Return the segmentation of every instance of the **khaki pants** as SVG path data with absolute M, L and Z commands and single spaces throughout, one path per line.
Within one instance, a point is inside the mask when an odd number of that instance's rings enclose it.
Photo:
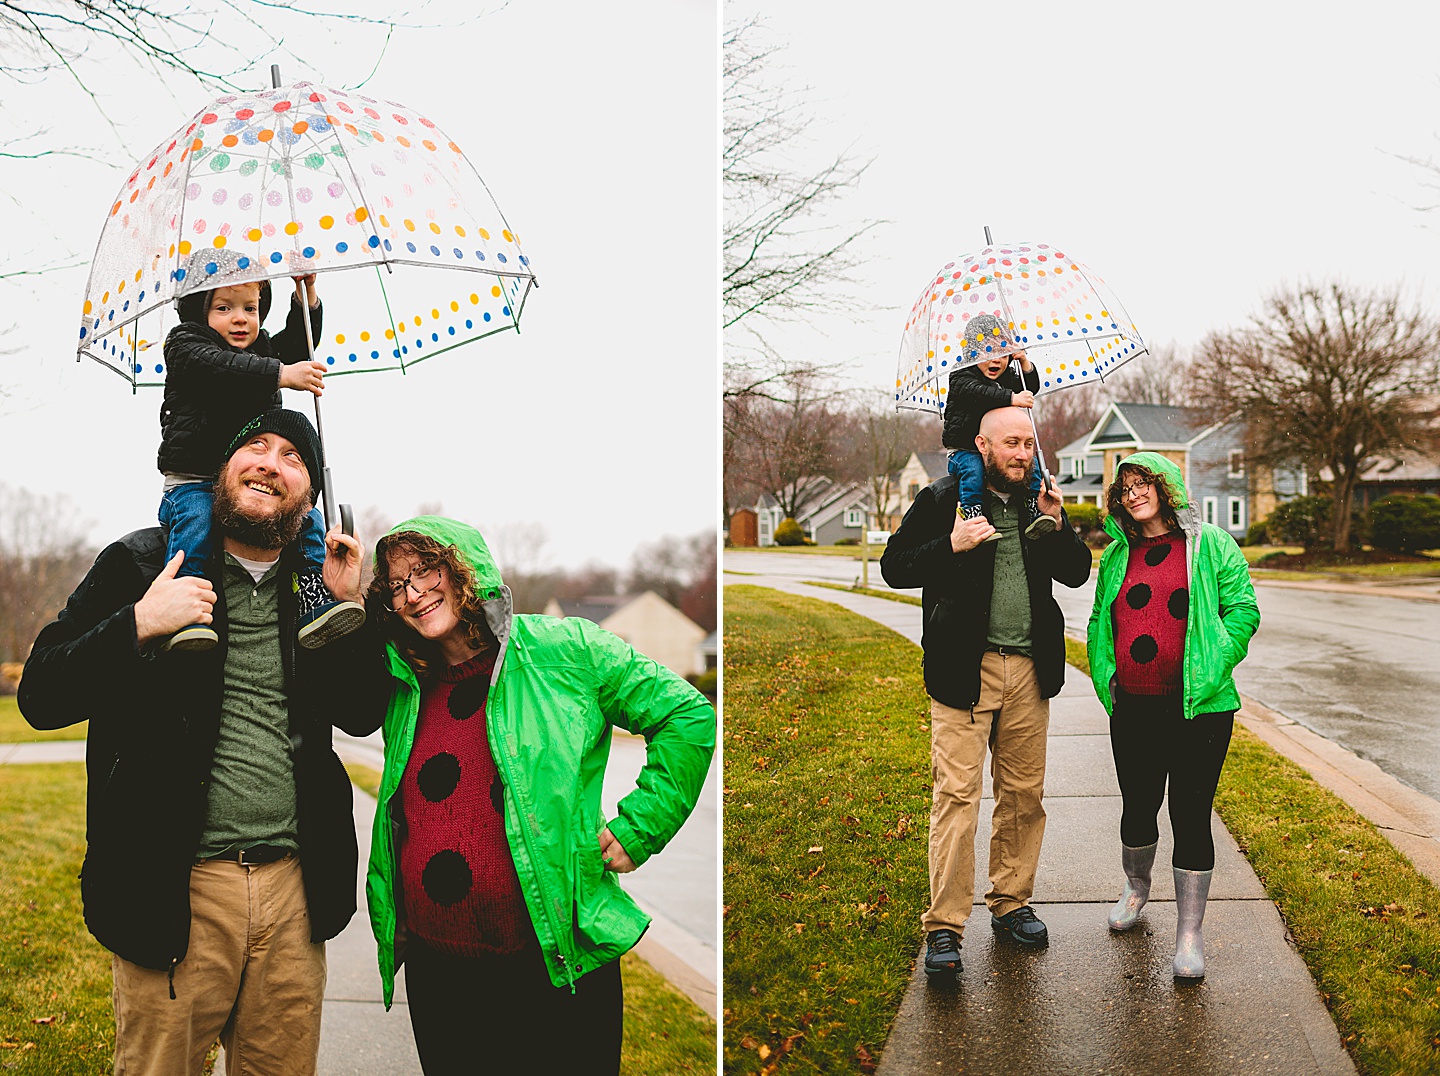
M 1040 695 L 1031 658 L 988 652 L 982 658 L 980 696 L 972 710 L 955 709 L 931 698 L 932 766 L 933 788 L 929 840 L 930 905 L 921 919 L 925 930 L 950 929 L 961 933 L 973 907 L 974 891 L 975 837 L 983 782 L 982 767 L 989 746 L 995 800 L 989 856 L 990 888 L 984 900 L 992 913 L 1000 916 L 1030 902 L 1046 819 L 1042 802 L 1050 705 Z
M 308 1076 L 316 1071 L 326 970 L 325 945 L 310 942 L 310 923 L 298 859 L 293 855 L 273 863 L 247 867 L 217 859 L 195 865 L 190 876 L 191 923 L 187 956 L 175 967 L 173 1000 L 168 972 L 144 968 L 114 956 L 113 963 L 116 1033 L 115 1076 L 191 1076 L 202 1072 L 205 1055 L 218 1036 L 225 1047 L 227 1073 Z

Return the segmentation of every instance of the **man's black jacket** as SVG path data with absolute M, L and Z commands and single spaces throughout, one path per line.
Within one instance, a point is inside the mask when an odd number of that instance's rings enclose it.
M 189 876 L 199 846 L 220 719 L 226 637 L 223 588 L 217 567 L 211 572 L 217 596 L 213 624 L 222 642 L 210 652 L 155 654 L 137 649 L 134 606 L 164 565 L 166 542 L 160 527 L 133 532 L 104 549 L 59 616 L 40 633 L 25 666 L 17 698 L 24 717 L 37 729 L 61 728 L 87 719 L 87 849 L 80 880 L 86 925 L 100 943 L 129 962 L 165 970 L 186 956 L 190 927 Z M 281 652 L 289 709 L 299 824 L 300 859 L 314 942 L 338 935 L 355 912 L 358 857 L 349 779 L 332 746 L 330 723 L 361 734 L 379 726 L 387 698 L 379 633 L 366 629 L 319 650 L 301 650 L 296 643 L 296 599 L 289 580 L 304 565 L 295 544 L 283 550 L 279 582 Z
M 927 694 L 947 705 L 966 710 L 979 699 L 981 658 L 987 646 L 996 544 L 990 541 L 960 554 L 952 551 L 949 538 L 956 518 L 957 478 L 949 475 L 921 490 L 881 557 L 881 574 L 889 586 L 900 589 L 922 588 L 924 677 Z M 1063 513 L 1060 529 L 1036 540 L 1020 538 L 1030 595 L 1032 655 L 1042 698 L 1054 697 L 1063 685 L 1065 673 L 1064 618 L 1050 591 L 1052 579 L 1072 588 L 1082 586 L 1090 572 L 1091 556 Z M 987 487 L 982 498 L 986 518 L 992 517 L 993 495 Z

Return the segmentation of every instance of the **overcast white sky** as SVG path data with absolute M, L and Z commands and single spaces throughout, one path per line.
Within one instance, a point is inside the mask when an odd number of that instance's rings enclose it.
M 807 2 L 768 0 L 761 4 L 727 4 L 727 20 L 762 11 L 792 81 L 812 88 L 814 152 L 845 149 L 876 160 L 843 209 L 849 217 L 888 219 L 866 246 L 865 296 L 876 309 L 817 320 L 774 337 L 796 361 L 852 361 L 855 380 L 882 390 L 892 387 L 904 319 L 922 286 L 949 259 L 982 246 L 986 224 L 997 241 L 1047 241 L 1093 267 L 1110 284 L 1148 341 L 1195 345 L 1209 330 L 1239 325 L 1278 284 L 1340 276 L 1356 284 L 1405 287 L 1432 306 L 1440 295 L 1440 213 L 1424 215 L 1410 207 L 1440 198 L 1424 189 L 1425 175 L 1394 155 L 1427 156 L 1440 146 L 1440 6 L 1432 3 L 1210 3 L 1196 5 L 1029 2 L 1024 4 Z
M 717 7 L 708 0 L 639 0 L 619 8 L 578 1 L 517 3 L 449 29 L 400 29 L 363 92 L 426 111 L 468 154 L 521 239 L 541 284 L 526 305 L 521 334 L 502 333 L 410 370 L 334 379 L 324 397 L 327 444 L 339 499 L 401 519 L 427 503 L 493 531 L 514 524 L 543 524 L 550 564 L 570 567 L 591 559 L 624 566 L 636 544 L 714 527 L 718 510 Z M 153 521 L 162 483 L 155 467 L 160 389 L 138 391 L 88 359 L 73 360 L 86 269 L 0 280 L 0 451 L 0 483 L 70 496 L 99 543 Z M 118 133 L 61 73 L 36 86 L 0 85 L 0 135 L 13 153 L 65 146 L 84 149 L 107 163 L 64 157 L 0 162 L 7 231 L 0 271 L 88 260 L 111 202 L 135 161 L 208 103 L 209 93 L 178 77 L 162 80 L 102 53 L 80 64 Z M 359 30 L 290 23 L 287 44 L 314 66 L 280 55 L 260 56 L 247 85 L 269 86 L 269 62 L 281 62 L 284 79 L 353 87 L 374 66 L 379 38 Z M 443 0 L 417 16 L 430 23 L 467 17 L 470 7 Z M 286 405 L 311 413 L 309 396 L 287 393 Z M 343 287 L 341 274 L 325 278 L 322 289 Z

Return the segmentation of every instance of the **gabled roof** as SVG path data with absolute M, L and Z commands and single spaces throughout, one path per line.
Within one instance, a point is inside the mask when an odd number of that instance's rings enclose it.
M 1133 445 L 1139 448 L 1187 448 L 1219 425 L 1207 422 L 1201 409 L 1181 406 L 1128 403 L 1111 403 L 1088 437 L 1091 450 L 1117 445 Z
M 871 508 L 868 491 L 864 485 L 852 482 L 828 490 L 818 506 L 812 511 L 803 512 L 803 518 L 810 520 L 813 526 L 823 525 L 846 508 L 860 506 L 869 511 Z
M 914 455 L 927 475 L 934 481 L 947 473 L 948 454 L 943 451 L 934 451 L 930 452 L 915 452 Z
M 576 599 L 566 600 L 552 599 L 552 604 L 559 608 L 559 616 L 583 618 L 599 624 L 619 609 L 635 600 L 635 595 L 620 596 L 616 595 L 595 595 Z
M 1094 454 L 1094 450 L 1089 446 L 1090 434 L 1087 433 L 1066 445 L 1056 453 L 1056 458 L 1067 457 L 1073 457 Z

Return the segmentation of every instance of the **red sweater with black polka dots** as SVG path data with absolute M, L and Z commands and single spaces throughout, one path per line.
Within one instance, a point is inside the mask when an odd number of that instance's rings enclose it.
M 1182 689 L 1184 642 L 1189 599 L 1184 534 L 1178 530 L 1153 538 L 1131 538 L 1126 573 L 1114 607 L 1116 681 L 1119 688 L 1129 694 L 1152 696 L 1174 694 Z
M 503 785 L 488 744 L 485 709 L 495 656 L 493 650 L 442 671 L 438 681 L 424 686 L 410 757 L 401 782 L 400 797 L 404 820 L 399 855 L 401 905 L 405 928 L 436 950 L 462 956 L 514 953 L 536 942 L 505 831 L 503 808 Z

